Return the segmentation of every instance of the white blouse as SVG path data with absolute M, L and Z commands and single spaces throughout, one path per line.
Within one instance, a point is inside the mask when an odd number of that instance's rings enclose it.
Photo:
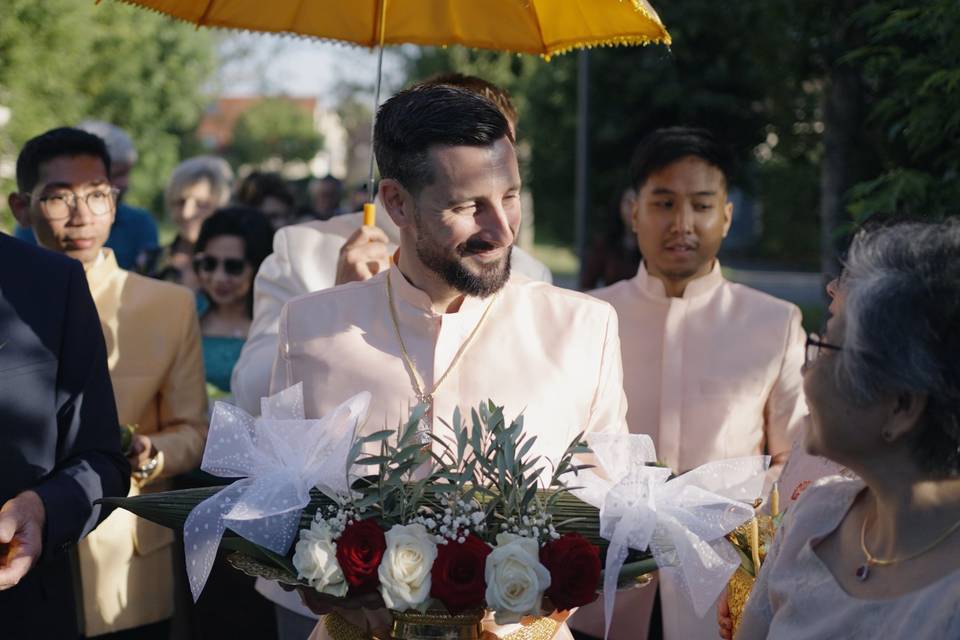
M 736 640 L 771 638 L 778 640 L 823 640 L 837 638 L 848 640 L 901 639 L 960 639 L 960 571 L 955 571 L 933 583 L 899 597 L 871 600 L 853 597 L 842 588 L 814 551 L 813 544 L 837 528 L 864 485 L 862 481 L 833 476 L 820 481 L 805 492 L 786 517 L 770 551 L 744 612 Z

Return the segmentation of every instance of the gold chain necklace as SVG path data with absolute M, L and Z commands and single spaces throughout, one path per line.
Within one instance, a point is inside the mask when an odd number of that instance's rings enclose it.
M 434 396 L 437 390 L 454 368 L 483 323 L 494 303 L 495 296 L 487 305 L 472 331 L 462 343 L 447 368 L 434 384 L 430 391 L 425 391 L 426 385 L 407 351 L 402 337 L 393 295 L 391 277 L 389 273 L 386 278 L 387 295 L 391 318 L 400 349 L 402 357 L 418 402 L 425 404 L 427 409 L 418 429 L 420 443 L 425 445 L 430 443 L 430 425 L 428 417 L 432 412 Z
M 955 523 L 933 542 L 917 552 L 902 557 L 886 559 L 878 558 L 871 553 L 867 547 L 865 537 L 868 523 L 868 519 L 865 515 L 861 528 L 860 537 L 860 545 L 866 561 L 858 567 L 855 573 L 856 578 L 860 581 L 866 581 L 870 574 L 870 566 L 888 566 L 900 562 L 916 558 L 926 553 L 934 548 L 944 541 L 952 534 L 960 528 L 960 520 Z

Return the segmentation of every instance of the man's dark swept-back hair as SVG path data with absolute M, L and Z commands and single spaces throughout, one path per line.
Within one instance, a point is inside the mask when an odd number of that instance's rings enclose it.
M 20 193 L 27 193 L 34 189 L 39 179 L 40 165 L 58 157 L 94 156 L 102 160 L 109 178 L 111 169 L 110 158 L 104 141 L 98 136 L 76 128 L 60 127 L 46 132 L 27 141 L 21 150 L 17 160 L 16 169 L 17 188 Z
M 385 102 L 378 111 L 374 133 L 374 149 L 381 177 L 395 179 L 414 195 L 434 179 L 427 156 L 429 148 L 433 146 L 489 146 L 505 136 L 512 140 L 507 120 L 493 102 L 467 90 L 449 86 L 420 84 L 400 92 Z
M 514 126 L 518 125 L 519 114 L 508 92 L 502 88 L 480 77 L 454 72 L 449 72 L 430 77 L 423 83 L 433 85 L 443 85 L 461 88 L 482 96 L 493 102 Z
M 705 129 L 688 127 L 672 127 L 655 130 L 642 139 L 634 152 L 630 167 L 631 184 L 638 192 L 650 175 L 685 157 L 692 156 L 697 157 L 720 170 L 728 187 L 732 177 L 734 166 L 732 155 L 727 147 L 717 140 L 713 133 Z

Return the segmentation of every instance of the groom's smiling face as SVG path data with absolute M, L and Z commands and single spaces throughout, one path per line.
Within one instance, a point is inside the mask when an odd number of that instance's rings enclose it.
M 521 183 L 515 148 L 505 135 L 490 146 L 435 146 L 427 153 L 433 180 L 421 189 L 414 202 L 415 250 L 420 261 L 460 292 L 470 295 L 487 296 L 500 289 L 510 277 L 510 254 L 521 223 L 520 193 Z

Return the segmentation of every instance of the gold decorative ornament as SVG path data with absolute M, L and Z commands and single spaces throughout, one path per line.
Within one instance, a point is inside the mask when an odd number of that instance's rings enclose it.
M 421 613 L 415 611 L 399 612 L 392 612 L 394 619 L 390 637 L 380 637 L 364 630 L 353 624 L 337 613 L 333 613 L 323 617 L 324 627 L 333 640 L 483 640 L 492 636 L 484 632 L 481 623 L 484 613 L 481 609 L 454 615 L 442 612 L 432 611 Z M 501 640 L 549 640 L 554 637 L 562 623 L 552 617 L 541 617 L 528 624 L 523 624 L 522 628 L 506 636 Z
M 727 599 L 732 626 L 732 630 L 735 638 L 741 620 L 742 614 L 756 579 L 748 573 L 742 567 L 738 567 L 730 579 L 727 586 Z
M 429 611 L 422 613 L 414 610 L 403 612 L 392 612 L 393 618 L 391 637 L 396 640 L 480 640 L 483 633 L 482 622 L 484 615 L 484 610 L 476 610 L 455 614 L 450 614 L 443 612 Z

